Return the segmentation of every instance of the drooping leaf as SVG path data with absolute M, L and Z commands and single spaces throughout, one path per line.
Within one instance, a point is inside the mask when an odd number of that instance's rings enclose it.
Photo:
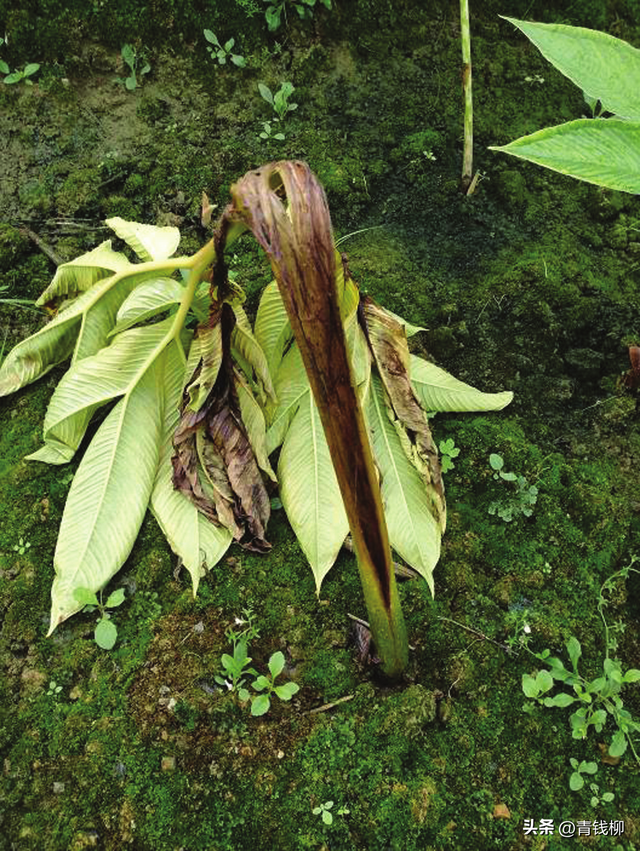
M 277 405 L 273 408 L 267 408 L 268 422 L 268 429 L 266 437 L 267 452 L 271 454 L 276 448 L 282 444 L 292 419 L 303 399 L 310 390 L 309 382 L 298 347 L 294 346 L 286 354 L 277 373 L 275 389 L 277 401 Z
M 420 405 L 411 386 L 409 367 L 410 358 L 404 327 L 393 317 L 367 297 L 364 301 L 364 312 L 369 340 L 374 360 L 385 391 L 385 398 L 390 409 L 390 417 L 401 445 L 410 463 L 416 468 L 424 482 L 425 492 L 432 506 L 432 513 L 444 533 L 446 524 L 446 511 L 443 485 L 437 449 L 433 440 L 424 409 Z
M 109 334 L 112 336 L 126 330 L 132 326 L 150 319 L 180 302 L 186 289 L 183 284 L 172 278 L 163 277 L 148 280 L 136 287 L 120 306 L 116 318 L 116 324 Z
M 254 335 L 245 312 L 241 305 L 234 300 L 231 305 L 236 321 L 232 333 L 231 342 L 232 348 L 236 350 L 248 365 L 255 378 L 258 387 L 264 399 L 275 400 L 275 395 L 271 376 L 265 354 Z
M 191 577 L 194 597 L 203 572 L 217 564 L 229 547 L 232 537 L 226 528 L 214 525 L 201 513 L 193 503 L 173 487 L 173 467 L 171 461 L 174 449 L 172 440 L 180 419 L 180 411 L 185 371 L 184 363 L 174 342 L 167 350 L 164 378 L 164 420 L 162 444 L 159 463 L 151 497 L 151 509 L 173 551 L 180 557 Z
M 433 509 L 433 498 L 429 496 L 428 486 L 416 467 L 409 459 L 401 441 L 398 431 L 391 419 L 381 379 L 373 374 L 366 413 L 376 464 L 380 471 L 382 495 L 391 546 L 405 561 L 425 578 L 433 595 L 434 591 L 433 572 L 439 558 L 442 529 Z
M 280 485 L 280 497 L 289 521 L 312 568 L 318 594 L 323 579 L 334 563 L 349 531 L 349 525 L 342 497 L 315 402 L 309 386 L 302 398 L 284 439 L 278 465 L 278 478 Z
M 142 261 L 161 260 L 169 258 L 175 253 L 180 241 L 180 232 L 178 228 L 153 226 L 125 220 L 120 217 L 114 217 L 106 220 L 106 224 L 135 251 Z
M 530 135 L 522 137 L 504 146 L 491 148 L 529 161 L 566 175 L 612 189 L 638 194 L 640 190 L 640 121 L 629 121 L 613 119 L 580 119 L 557 126 L 542 129 Z
M 233 363 L 231 353 L 231 336 L 236 320 L 230 304 L 223 303 L 212 311 L 208 321 L 211 329 L 219 328 L 222 354 L 216 374 L 198 387 L 203 401 L 197 410 L 184 406 L 179 426 L 174 436 L 174 485 L 193 501 L 200 511 L 213 522 L 225 525 L 236 539 L 249 549 L 264 550 L 270 547 L 265 537 L 265 529 L 270 513 L 270 502 L 263 483 L 258 465 L 242 419 L 233 380 Z M 184 394 L 188 396 L 194 383 L 200 381 L 197 372 Z
M 494 393 L 484 393 L 457 379 L 439 367 L 415 355 L 410 355 L 410 373 L 411 383 L 417 397 L 425 411 L 444 412 L 462 412 L 496 410 L 501 410 L 513 400 L 513 393 L 509 391 Z
M 273 481 L 277 481 L 276 476 L 268 459 L 268 454 L 266 448 L 266 428 L 264 414 L 257 402 L 248 383 L 239 370 L 234 370 L 234 382 L 239 404 L 241 417 L 250 443 L 259 466 Z
M 105 586 L 126 560 L 136 539 L 148 504 L 156 474 L 163 420 L 163 374 L 164 356 L 160 355 L 150 365 L 136 385 L 116 405 L 101 425 L 83 458 L 73 481 L 65 507 L 54 557 L 55 578 L 53 583 L 50 635 L 55 627 L 83 607 L 74 598 L 75 588 L 83 587 L 96 592 Z
M 279 291 L 277 281 L 272 281 L 265 289 L 260 300 L 255 323 L 255 336 L 266 357 L 268 369 L 272 376 L 276 375 L 286 349 L 293 337 L 293 333 L 282 298 Z
M 94 356 L 85 358 L 73 364 L 58 384 L 49 404 L 44 424 L 44 446 L 27 459 L 56 464 L 68 463 L 77 450 L 95 411 L 107 402 L 132 390 L 148 367 L 148 361 L 161 344 L 170 329 L 172 320 L 168 319 L 154 325 L 135 328 L 118 335 L 111 346 L 102 349 Z
M 58 267 L 54 278 L 36 302 L 38 307 L 66 297 L 73 297 L 89 289 L 101 278 L 109 277 L 116 272 L 123 272 L 133 266 L 124 254 L 113 250 L 111 240 L 107 240 L 92 250 Z
M 503 16 L 527 36 L 547 60 L 581 89 L 600 101 L 604 110 L 625 118 L 640 120 L 640 51 L 627 42 L 600 31 L 579 27 L 523 21 Z

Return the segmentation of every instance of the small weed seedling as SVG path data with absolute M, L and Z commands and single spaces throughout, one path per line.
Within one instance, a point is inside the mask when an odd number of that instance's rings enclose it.
M 293 0 L 293 4 L 288 0 L 264 0 L 269 5 L 265 12 L 265 16 L 268 26 L 269 31 L 274 32 L 280 28 L 283 17 L 286 22 L 286 9 L 287 5 L 293 5 L 301 19 L 307 19 L 313 17 L 313 8 L 316 4 L 317 0 Z M 327 9 L 331 10 L 331 0 L 319 0 Z
M 253 688 L 262 693 L 252 699 L 251 712 L 253 716 L 261 716 L 269 710 L 271 696 L 275 694 L 278 698 L 284 701 L 290 701 L 294 695 L 299 691 L 299 687 L 296 683 L 288 682 L 281 685 L 275 685 L 275 680 L 284 669 L 285 659 L 282 652 L 277 651 L 270 657 L 268 665 L 270 677 L 259 675 L 253 683 Z
M 504 460 L 500 455 L 492 453 L 489 459 L 490 465 L 494 472 L 493 478 L 515 484 L 515 492 L 506 499 L 492 502 L 488 508 L 488 514 L 496 515 L 506 522 L 510 522 L 521 514 L 527 517 L 532 516 L 533 508 L 537 502 L 538 488 L 534 485 L 530 485 L 525 477 L 504 470 Z
M 439 442 L 439 450 L 441 454 L 441 472 L 444 474 L 455 467 L 453 460 L 455 458 L 460 454 L 460 449 L 456 447 L 453 437 Z
M 259 91 L 263 99 L 270 104 L 279 121 L 283 121 L 288 112 L 294 111 L 298 107 L 297 103 L 289 102 L 289 99 L 294 90 L 294 86 L 291 82 L 285 81 L 281 85 L 279 90 L 275 94 L 263 83 L 258 84 Z
M 130 74 L 125 78 L 116 77 L 115 81 L 121 84 L 124 84 L 127 90 L 132 91 L 136 89 L 142 83 L 138 81 L 138 75 L 142 76 L 148 74 L 151 69 L 149 62 L 145 60 L 142 54 L 137 52 L 132 45 L 126 44 L 122 47 L 121 54 L 123 59 L 130 70 Z
M 603 804 L 611 803 L 615 797 L 614 793 L 610 792 L 605 792 L 600 794 L 599 786 L 595 783 L 590 783 L 589 788 L 592 793 L 590 801 L 591 806 L 595 808 Z
M 285 139 L 285 135 L 281 132 L 276 133 L 272 133 L 272 130 L 270 122 L 262 122 L 263 130 L 258 137 L 264 140 L 270 139 L 274 139 L 279 141 L 283 141 Z
M 33 85 L 33 81 L 30 79 L 40 68 L 40 64 L 36 63 L 29 63 L 21 70 L 10 71 L 9 65 L 4 61 L 0 59 L 0 73 L 4 74 L 3 83 L 9 85 L 23 82 L 28 85 Z M 5 43 L 5 39 L 0 38 L 0 47 Z
M 324 824 L 328 826 L 333 823 L 333 815 L 331 811 L 334 805 L 334 801 L 327 801 L 312 809 L 312 813 L 317 816 L 321 816 Z M 341 806 L 336 812 L 336 814 L 341 816 L 348 815 L 350 811 L 346 806 Z
M 580 762 L 574 758 L 570 759 L 571 766 L 574 770 L 570 777 L 569 785 L 572 791 L 578 791 L 584 787 L 585 781 L 583 775 L 596 775 L 598 768 L 597 763 L 592 761 L 588 762 L 584 760 Z
M 94 640 L 99 647 L 106 650 L 111 650 L 115 645 L 117 638 L 117 629 L 106 609 L 120 606 L 125 598 L 124 588 L 118 588 L 110 594 L 105 603 L 102 603 L 102 591 L 99 600 L 95 593 L 86 588 L 78 588 L 74 595 L 78 602 L 85 605 L 84 612 L 92 612 L 97 609 L 100 616 L 94 631 Z
M 535 675 L 523 674 L 522 687 L 525 696 L 545 707 L 566 707 L 577 704 L 577 708 L 570 717 L 573 739 L 585 739 L 591 726 L 596 732 L 600 734 L 609 718 L 617 728 L 612 737 L 608 752 L 611 757 L 621 757 L 629 747 L 636 761 L 640 764 L 640 760 L 631 735 L 640 732 L 640 725 L 624 707 L 621 692 L 624 686 L 640 681 L 640 669 L 631 668 L 623 672 L 621 662 L 609 655 L 617 649 L 617 641 L 611 634 L 613 628 L 608 624 L 603 609 L 609 604 L 605 594 L 613 590 L 615 581 L 620 578 L 626 579 L 630 572 L 640 573 L 631 566 L 638 560 L 634 555 L 629 564 L 604 582 L 601 587 L 598 608 L 604 626 L 606 651 L 603 663 L 603 675 L 589 681 L 580 675 L 578 665 L 581 655 L 581 645 L 573 635 L 567 642 L 566 647 L 572 670 L 567 669 L 561 659 L 550 656 L 550 650 L 532 654 L 550 668 L 540 670 Z M 548 694 L 556 683 L 560 683 L 571 691 L 562 691 L 552 696 Z
M 27 550 L 31 547 L 31 543 L 25 540 L 24 538 L 20 537 L 18 543 L 14 545 L 12 549 L 21 556 L 25 554 Z
M 51 680 L 48 687 L 47 696 L 58 696 L 62 690 L 62 685 L 57 684 L 55 680 Z
M 238 67 L 246 67 L 246 62 L 243 56 L 233 53 L 232 50 L 235 44 L 235 39 L 231 38 L 222 45 L 216 36 L 211 30 L 206 29 L 203 31 L 206 39 L 209 43 L 206 48 L 212 58 L 216 58 L 220 65 L 225 65 L 228 59 Z

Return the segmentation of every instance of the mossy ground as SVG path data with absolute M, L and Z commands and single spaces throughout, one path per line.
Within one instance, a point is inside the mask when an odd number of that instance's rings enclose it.
M 292 22 L 276 42 L 240 2 L 208 22 L 222 38 L 235 37 L 249 68 L 220 67 L 207 58 L 194 14 L 160 3 L 150 32 L 152 73 L 132 94 L 116 84 L 119 42 L 143 35 L 143 23 L 111 3 L 102 33 L 87 32 L 87 13 L 68 5 L 66 16 L 52 16 L 51 33 L 88 36 L 74 51 L 56 54 L 25 10 L 4 15 L 16 35 L 15 62 L 46 60 L 36 87 L 0 87 L 0 131 L 4 142 L 0 179 L 0 297 L 35 298 L 55 269 L 21 228 L 26 226 L 66 260 L 106 239 L 101 219 L 111 215 L 182 227 L 184 251 L 194 250 L 206 236 L 198 224 L 201 190 L 222 207 L 230 184 L 250 168 L 276 158 L 306 158 L 326 187 L 338 236 L 370 226 L 344 243 L 354 278 L 382 304 L 430 330 L 416 338 L 418 350 L 482 390 L 513 389 L 515 402 L 500 414 L 440 416 L 432 423 L 437 440 L 452 436 L 462 452 L 446 477 L 449 519 L 433 602 L 424 583 L 405 582 L 400 589 L 413 649 L 406 683 L 389 689 L 357 661 L 346 613 L 365 614 L 352 557 L 342 555 L 316 600 L 313 578 L 281 511 L 269 527 L 274 550 L 265 558 L 234 550 L 203 580 L 197 600 L 152 518 L 146 520 L 133 553 L 114 583 L 127 589 L 127 602 L 113 616 L 120 632 L 116 649 L 106 653 L 93 644 L 91 616 L 78 615 L 45 640 L 56 534 L 74 467 L 54 469 L 20 460 L 39 445 L 43 413 L 60 371 L 0 403 L 0 748 L 4 759 L 0 789 L 0 848 L 173 850 L 350 849 L 553 849 L 564 847 L 557 837 L 524 837 L 523 819 L 624 819 L 625 837 L 575 838 L 573 843 L 626 851 L 640 847 L 640 770 L 628 755 L 616 766 L 602 762 L 611 729 L 581 741 L 572 740 L 566 709 L 522 710 L 521 675 L 536 668 L 528 653 L 509 654 L 502 648 L 526 610 L 533 649 L 561 653 L 570 634 L 582 642 L 586 674 L 596 676 L 604 654 L 597 602 L 600 584 L 640 550 L 639 443 L 637 403 L 621 386 L 629 344 L 640 341 L 640 206 L 636 198 L 599 190 L 486 151 L 486 147 L 581 114 L 581 96 L 486 6 L 473 27 L 476 163 L 485 175 L 474 197 L 458 195 L 462 128 L 457 4 L 395 4 L 373 0 L 318 13 L 305 27 Z M 246 606 L 254 609 L 261 634 L 250 650 L 259 669 L 278 648 L 287 653 L 287 672 L 302 688 L 290 705 L 279 703 L 258 720 L 214 683 L 228 628 Z M 506 483 L 494 480 L 487 460 L 493 451 L 540 490 L 533 515 L 505 523 L 487 509 L 509 495 Z M 604 26 L 640 45 L 639 11 L 630 0 L 608 15 L 601 4 L 563 4 L 564 22 Z M 626 625 L 618 653 L 629 667 L 640 659 L 640 582 L 631 579 L 619 588 L 607 616 Z M 258 80 L 273 86 L 291 79 L 299 109 L 286 119 L 284 143 L 258 138 L 270 110 L 257 94 Z M 250 241 L 236 243 L 232 263 L 254 306 L 270 270 Z M 599 789 L 615 793 L 614 803 L 592 808 L 589 791 L 569 792 L 570 757 L 597 760 Z M 0 338 L 6 351 L 43 322 L 35 311 L 0 304 Z M 636 684 L 625 691 L 625 705 L 640 718 L 640 690 Z M 179 56 L 158 46 L 178 31 L 186 40 Z M 327 827 L 312 809 L 334 800 L 334 823 Z M 528 15 L 551 21 L 543 5 Z M 350 697 L 324 713 L 308 711 Z M 13 549 L 20 538 L 31 545 L 21 554 Z

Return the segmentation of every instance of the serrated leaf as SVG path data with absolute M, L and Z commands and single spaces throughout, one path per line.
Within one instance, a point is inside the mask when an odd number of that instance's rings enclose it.
M 185 367 L 175 342 L 167 350 L 164 378 L 164 419 L 162 445 L 157 473 L 151 497 L 151 509 L 173 551 L 180 557 L 191 577 L 194 597 L 200 580 L 206 569 L 211 569 L 222 557 L 230 545 L 232 537 L 229 531 L 223 527 L 214 525 L 201 514 L 193 503 L 173 487 L 173 470 L 171 459 L 173 452 L 172 439 L 180 420 L 179 408 L 185 376 Z M 198 339 L 193 344 L 199 357 Z
M 504 16 L 506 20 L 518 27 L 551 63 L 582 90 L 601 101 L 604 110 L 629 119 L 640 120 L 640 51 L 628 43 L 603 32 L 585 28 L 564 25 L 527 22 Z
M 278 697 L 283 701 L 287 701 L 291 700 L 294 695 L 298 692 L 300 687 L 295 683 L 289 682 L 275 687 L 275 692 Z
M 97 645 L 103 649 L 108 650 L 113 649 L 117 640 L 117 629 L 110 619 L 102 618 L 98 623 L 94 631 L 94 637 Z
M 106 224 L 113 229 L 116 234 L 128 244 L 143 261 L 160 260 L 167 259 L 175 253 L 180 241 L 180 230 L 175 227 L 160 227 L 125 220 L 120 217 L 114 217 L 106 220 Z
M 76 588 L 83 587 L 96 591 L 104 587 L 122 565 L 131 551 L 147 508 L 157 470 L 163 413 L 163 359 L 161 355 L 153 361 L 140 380 L 117 404 L 99 428 L 81 462 L 71 487 L 64 511 L 54 558 L 55 577 L 52 588 L 51 632 L 62 622 L 81 608 L 73 596 Z
M 262 694 L 255 697 L 252 701 L 251 712 L 252 716 L 258 717 L 267 713 L 270 707 L 270 701 L 269 696 L 265 694 Z
M 149 359 L 162 343 L 170 329 L 172 320 L 169 318 L 155 325 L 132 329 L 119 335 L 110 346 L 100 350 L 97 354 L 74 363 L 61 380 L 53 394 L 45 417 L 44 428 L 45 447 L 26 458 L 58 464 L 66 463 L 73 457 L 81 442 L 91 419 L 96 410 L 109 401 L 123 395 L 135 386 L 147 367 Z
M 580 119 L 556 126 L 543 129 L 503 146 L 491 148 L 537 164 L 566 175 L 604 187 L 636 194 L 640 193 L 640 122 L 612 118 L 608 119 Z
M 111 277 L 114 273 L 126 271 L 133 266 L 124 254 L 113 250 L 111 240 L 106 240 L 94 249 L 70 261 L 59 266 L 51 282 L 36 302 L 36 306 L 42 306 L 55 300 L 74 296 L 89 289 L 99 280 L 106 277 Z
M 382 495 L 391 546 L 405 561 L 425 578 L 433 595 L 434 591 L 433 572 L 440 555 L 441 528 L 432 512 L 432 503 L 427 492 L 424 480 L 416 468 L 408 459 L 397 431 L 389 417 L 381 379 L 373 374 L 366 412 L 367 421 L 376 464 L 380 472 Z
M 410 375 L 412 387 L 425 411 L 446 412 L 459 412 L 501 410 L 513 400 L 513 393 L 509 391 L 494 393 L 484 393 L 457 379 L 439 367 L 413 354 L 410 357 Z
M 164 277 L 160 278 L 153 278 L 138 285 L 127 297 L 119 307 L 116 317 L 116 323 L 109 335 L 113 336 L 135 325 L 146 321 L 180 302 L 185 292 L 185 288 L 183 284 L 172 278 Z

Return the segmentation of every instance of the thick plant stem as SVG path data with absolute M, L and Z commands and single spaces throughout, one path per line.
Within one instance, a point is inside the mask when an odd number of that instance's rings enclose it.
M 307 374 L 323 427 L 351 531 L 373 638 L 383 673 L 390 678 L 399 678 L 407 664 L 408 650 L 406 630 L 399 601 L 381 495 L 364 416 L 352 379 L 336 285 L 336 256 L 327 204 L 322 187 L 305 163 L 285 161 L 271 164 L 247 175 L 232 187 L 234 206 L 230 215 L 242 218 L 268 253 Z
M 465 194 L 471 194 L 474 188 L 473 175 L 473 109 L 472 86 L 471 43 L 469 17 L 469 5 L 468 0 L 460 0 L 461 37 L 462 49 L 463 73 L 462 78 L 465 103 L 464 112 L 464 144 L 461 188 Z

